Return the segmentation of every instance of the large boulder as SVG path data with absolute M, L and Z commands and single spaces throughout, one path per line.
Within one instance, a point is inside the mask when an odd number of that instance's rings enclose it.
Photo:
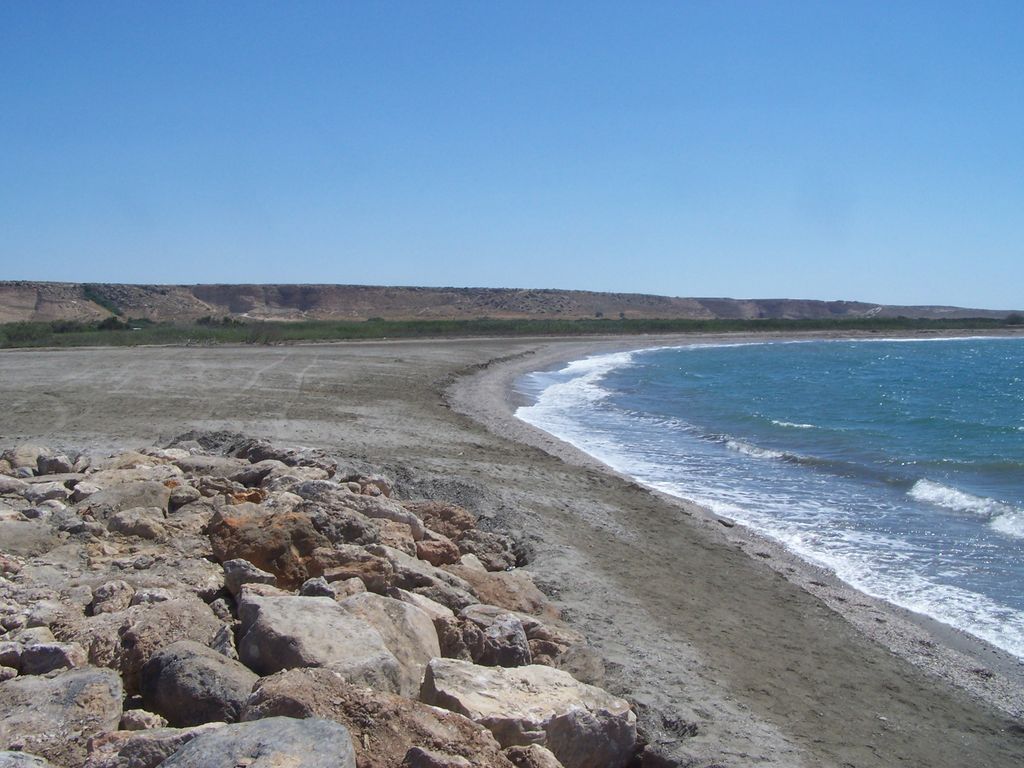
M 535 665 L 514 668 L 484 667 L 453 659 L 434 659 L 428 665 L 421 696 L 424 702 L 455 711 L 487 727 L 503 747 L 537 744 L 547 747 L 566 768 L 622 768 L 633 755 L 636 743 L 636 718 L 626 701 L 612 696 L 603 690 L 579 682 L 561 670 Z
M 18 677 L 0 684 L 0 749 L 16 748 L 45 758 L 58 765 L 70 767 L 80 765 L 85 759 L 88 740 L 93 736 L 117 728 L 122 712 L 122 686 L 118 675 L 110 670 L 87 667 L 62 672 L 52 676 L 34 676 Z
M 228 725 L 204 734 L 192 740 L 161 764 L 162 768 L 268 768 L 356 768 L 355 754 L 348 730 L 338 723 L 316 718 L 301 719 L 275 718 Z
M 348 681 L 362 684 L 378 690 L 397 692 L 401 689 L 402 671 L 399 662 L 388 648 L 380 633 L 369 623 L 353 615 L 332 599 L 324 597 L 272 596 L 244 596 L 239 605 L 241 627 L 238 651 L 240 660 L 259 675 L 268 675 L 286 669 L 298 667 L 326 667 L 338 672 Z
M 239 718 L 242 707 L 258 677 L 242 664 L 193 641 L 179 641 L 164 648 L 152 656 L 142 669 L 140 687 L 143 702 L 148 709 L 165 717 L 170 725 L 177 727 L 193 726 L 209 722 L 236 722 Z
M 367 690 L 347 683 L 337 674 L 325 669 L 294 669 L 261 679 L 247 702 L 242 719 L 249 720 L 278 716 L 302 718 L 318 717 L 336 721 L 346 726 L 354 736 L 358 765 L 362 768 L 399 768 L 408 750 L 415 745 L 466 759 L 473 768 L 512 768 L 500 753 L 500 747 L 489 731 L 461 715 L 425 705 L 417 701 L 391 694 Z
M 339 604 L 343 609 L 373 626 L 381 635 L 387 647 L 396 658 L 401 668 L 399 694 L 411 697 L 418 695 L 427 662 L 441 655 L 438 636 L 430 617 L 422 610 L 408 603 L 368 592 L 364 592 L 344 599 Z

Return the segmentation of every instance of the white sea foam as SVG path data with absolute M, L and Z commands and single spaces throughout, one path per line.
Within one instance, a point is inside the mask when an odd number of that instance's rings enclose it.
M 743 441 L 734 439 L 728 439 L 725 444 L 728 448 L 742 454 L 756 458 L 765 459 L 781 459 L 787 457 L 785 453 L 769 449 L 759 447 Z
M 990 527 L 1006 535 L 1018 538 L 1024 538 L 1024 513 L 1020 510 L 1014 509 L 998 515 L 991 520 Z
M 964 512 L 987 518 L 991 518 L 1012 510 L 1012 508 L 993 499 L 974 495 L 942 484 L 925 479 L 921 479 L 914 484 L 908 493 L 911 498 L 958 512 Z
M 898 533 L 857 529 L 862 518 L 887 512 L 874 497 L 846 498 L 828 474 L 803 475 L 808 486 L 794 489 L 786 460 L 798 457 L 722 435 L 709 440 L 707 434 L 682 421 L 610 408 L 603 379 L 616 369 L 644 362 L 639 351 L 598 356 L 573 363 L 556 372 L 535 374 L 540 393 L 534 405 L 520 408 L 516 416 L 549 432 L 649 486 L 693 500 L 760 533 L 774 538 L 793 552 L 835 572 L 838 577 L 862 591 L 968 631 L 1024 659 L 1024 612 L 964 586 L 962 564 L 950 559 L 938 575 L 927 570 L 936 557 L 927 542 L 910 541 Z M 929 480 L 920 480 L 907 493 L 908 498 L 977 517 L 1000 535 L 1024 538 L 1024 510 Z M 755 465 L 743 458 L 727 459 L 723 447 L 730 453 L 769 461 Z M 793 422 L 775 422 L 779 426 L 802 430 L 815 427 Z
M 812 429 L 817 428 L 812 424 L 801 423 L 787 422 L 789 421 L 772 420 L 772 423 L 780 427 L 800 429 Z

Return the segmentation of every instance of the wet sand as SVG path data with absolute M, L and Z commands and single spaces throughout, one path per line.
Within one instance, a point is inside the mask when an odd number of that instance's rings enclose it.
M 739 527 L 728 528 L 697 506 L 650 492 L 513 417 L 509 385 L 520 372 L 599 352 L 671 343 L 671 338 L 607 339 L 520 339 L 333 344 L 278 347 L 160 348 L 0 351 L 0 442 L 30 439 L 59 447 L 122 446 L 162 442 L 190 429 L 225 429 L 333 451 L 387 469 L 404 493 L 452 500 L 485 517 L 485 524 L 521 534 L 535 552 L 529 568 L 572 623 L 585 633 L 607 661 L 603 685 L 636 701 L 642 722 L 667 753 L 703 766 L 1018 766 L 1024 754 L 1022 666 L 984 645 L 864 597 Z

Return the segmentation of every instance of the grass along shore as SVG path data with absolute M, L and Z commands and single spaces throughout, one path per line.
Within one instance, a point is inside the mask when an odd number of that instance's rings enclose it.
M 632 319 L 628 318 L 558 319 L 509 319 L 483 318 L 468 320 L 389 320 L 372 318 L 364 321 L 311 320 L 307 321 L 248 321 L 231 318 L 203 318 L 191 323 L 158 323 L 148 320 L 111 318 L 91 323 L 67 320 L 0 324 L 0 348 L 157 345 L 164 344 L 264 344 L 311 341 L 479 337 L 629 335 L 676 333 L 741 333 L 823 331 L 878 332 L 965 330 L 989 331 L 1023 326 L 1024 316 L 1013 314 L 1001 319 L 981 318 L 922 319 L 910 318 L 740 319 Z

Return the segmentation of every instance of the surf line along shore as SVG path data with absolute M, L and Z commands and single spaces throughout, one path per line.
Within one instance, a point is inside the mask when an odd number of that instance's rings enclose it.
M 551 454 L 564 462 L 565 472 L 599 489 L 597 494 L 565 493 L 563 504 L 550 507 L 543 522 L 549 534 L 561 525 L 566 538 L 560 548 L 549 539 L 537 569 L 549 577 L 561 570 L 560 598 L 591 636 L 607 637 L 600 627 L 617 626 L 616 637 L 601 648 L 619 673 L 619 689 L 649 709 L 648 726 L 655 732 L 660 717 L 669 739 L 683 722 L 693 735 L 679 751 L 689 757 L 710 758 L 716 736 L 724 728 L 738 744 L 724 746 L 724 754 L 785 764 L 806 761 L 890 765 L 897 759 L 920 765 L 976 764 L 987 738 L 965 733 L 966 699 L 1006 721 L 990 732 L 994 746 L 1005 737 L 1006 757 L 1014 764 L 1024 743 L 1020 721 L 1024 699 L 1021 661 L 964 633 L 861 594 L 770 541 L 737 527 L 695 504 L 644 488 L 571 446 L 514 418 L 515 408 L 522 402 L 511 386 L 525 371 L 554 368 L 589 355 L 656 344 L 547 345 L 529 356 L 486 369 L 455 383 L 449 393 L 453 407 L 486 425 L 493 433 Z M 971 744 L 971 754 L 952 759 L 954 744 Z M 765 340 L 705 337 L 704 342 Z
M 30 438 L 47 444 L 165 442 L 189 428 L 234 430 L 278 441 L 331 449 L 383 467 L 408 487 L 467 506 L 494 526 L 521 533 L 536 553 L 529 569 L 608 661 L 605 687 L 632 698 L 652 739 L 664 742 L 666 752 L 697 765 L 1017 765 L 1024 746 L 1020 720 L 1011 715 L 1024 699 L 1016 663 L 950 632 L 937 632 L 841 586 L 738 528 L 726 528 L 695 506 L 648 491 L 513 418 L 508 386 L 519 373 L 602 352 L 719 339 L 687 337 L 595 339 L 493 339 L 248 347 L 4 351 L 0 355 L 0 389 L 6 402 L 2 431 L 12 442 Z

